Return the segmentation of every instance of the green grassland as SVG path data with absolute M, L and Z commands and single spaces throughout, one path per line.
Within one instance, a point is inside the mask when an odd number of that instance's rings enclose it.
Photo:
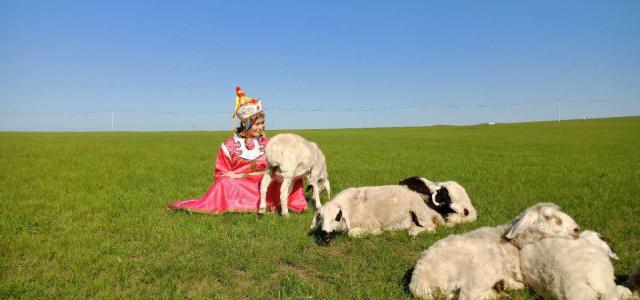
M 584 228 L 598 231 L 608 238 L 621 259 L 613 264 L 621 280 L 640 262 L 640 117 L 607 119 L 513 124 L 370 129 L 291 130 L 317 143 L 326 155 L 333 194 L 352 186 L 395 184 L 399 180 L 416 174 L 436 181 L 456 180 L 466 188 L 479 214 L 478 221 L 453 228 L 438 228 L 437 233 L 410 238 L 406 231 L 354 239 L 339 235 L 329 247 L 319 247 L 307 232 L 315 211 L 311 201 L 309 210 L 286 219 L 272 213 L 262 217 L 252 214 L 197 215 L 164 210 L 171 201 L 199 197 L 209 188 L 217 148 L 230 132 L 96 133 L 0 133 L 0 298 L 285 298 L 360 298 L 399 299 L 412 298 L 406 287 L 407 273 L 415 264 L 422 250 L 448 235 L 508 222 L 526 207 L 541 201 L 557 203 Z M 514 299 L 535 299 L 527 290 L 511 293 Z

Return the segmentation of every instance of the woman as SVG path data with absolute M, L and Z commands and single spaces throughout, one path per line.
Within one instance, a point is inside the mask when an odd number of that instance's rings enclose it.
M 241 126 L 236 128 L 234 135 L 223 142 L 217 156 L 213 182 L 210 188 L 201 198 L 176 202 L 170 205 L 169 209 L 182 210 L 203 213 L 246 212 L 256 212 L 258 208 L 260 195 L 259 188 L 267 162 L 263 151 L 269 139 L 264 135 L 265 117 L 260 100 L 247 97 L 240 87 L 236 87 L 236 106 L 233 118 L 238 116 L 241 121 Z M 304 196 L 303 183 L 300 179 L 295 183 L 289 198 L 289 209 L 298 212 L 304 211 L 308 206 Z M 267 197 L 267 208 L 272 211 L 278 210 L 279 206 L 280 182 L 272 182 L 268 188 Z

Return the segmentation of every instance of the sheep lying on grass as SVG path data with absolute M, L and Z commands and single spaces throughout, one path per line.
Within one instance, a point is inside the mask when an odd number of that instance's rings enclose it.
M 609 258 L 619 259 L 607 243 L 603 241 L 598 233 L 591 231 L 584 231 L 578 239 L 572 240 L 557 238 L 551 238 L 543 239 L 534 243 L 525 245 L 521 250 L 520 254 L 521 270 L 525 283 L 540 295 L 549 296 L 555 299 L 601 299 L 605 300 L 626 299 L 631 298 L 631 292 L 625 287 L 615 285 L 614 269 Z
M 559 207 L 550 203 L 539 203 L 527 209 L 510 224 L 493 227 L 485 227 L 460 235 L 453 235 L 438 241 L 422 253 L 413 272 L 409 287 L 414 296 L 426 299 L 452 298 L 465 299 L 486 299 L 495 298 L 502 289 L 510 290 L 523 288 L 519 259 L 519 249 L 525 245 L 546 237 L 574 239 L 579 236 L 580 229 L 573 219 L 561 211 Z
M 409 229 L 409 234 L 415 236 L 423 231 L 434 231 L 437 224 L 445 223 L 443 218 L 436 212 L 425 205 L 420 195 L 403 186 L 395 185 L 379 186 L 352 188 L 347 189 L 338 194 L 331 201 L 326 203 L 316 214 L 311 226 L 312 231 L 319 228 L 323 235 L 323 240 L 327 245 L 335 233 L 346 231 L 351 238 L 366 233 L 378 234 L 385 230 L 396 230 Z
M 399 182 L 400 185 L 406 186 L 413 191 L 421 194 L 426 204 L 431 208 L 438 212 L 446 221 L 446 226 L 451 227 L 457 224 L 465 222 L 474 222 L 477 218 L 477 214 L 466 191 L 461 185 L 454 181 L 439 182 L 435 183 L 425 178 L 417 177 L 410 177 Z
M 325 190 L 330 198 L 330 183 L 328 179 L 325 157 L 318 147 L 316 143 L 310 142 L 299 136 L 294 134 L 279 134 L 270 139 L 265 149 L 265 153 L 268 163 L 260 188 L 260 196 L 259 213 L 264 213 L 266 210 L 266 195 L 269 184 L 274 179 L 282 182 L 280 192 L 281 215 L 288 217 L 288 197 L 291 192 L 292 186 L 292 182 L 296 180 L 306 178 L 309 184 L 313 189 L 313 197 L 316 209 L 321 208 L 320 195 L 321 189 Z

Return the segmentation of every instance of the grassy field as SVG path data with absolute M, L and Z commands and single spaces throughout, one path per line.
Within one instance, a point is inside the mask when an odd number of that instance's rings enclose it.
M 285 219 L 271 213 L 261 218 L 254 214 L 198 215 L 165 211 L 170 201 L 200 197 L 209 187 L 217 148 L 230 132 L 100 133 L 0 133 L 0 298 L 362 298 L 395 299 L 412 298 L 405 285 L 407 271 L 414 266 L 422 250 L 447 235 L 508 222 L 525 208 L 541 200 L 560 204 L 583 228 L 593 229 L 608 237 L 621 259 L 613 264 L 621 279 L 640 263 L 640 117 L 610 119 L 453 127 L 317 130 L 292 130 L 319 144 L 326 156 L 334 194 L 351 186 L 394 184 L 401 178 L 418 175 L 439 181 L 453 179 L 465 186 L 478 211 L 479 221 L 452 228 L 439 228 L 436 234 L 423 234 L 412 240 L 405 231 L 354 239 L 339 235 L 329 247 L 318 246 L 307 232 L 314 213 L 312 202 L 308 211 Z M 527 290 L 512 293 L 514 299 L 535 299 Z

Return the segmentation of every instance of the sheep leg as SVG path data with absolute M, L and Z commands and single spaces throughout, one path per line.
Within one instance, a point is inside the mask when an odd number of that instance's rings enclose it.
M 383 231 L 381 229 L 377 228 L 375 229 L 374 229 L 368 232 L 373 235 L 378 235 L 383 233 Z
M 365 233 L 365 230 L 361 228 L 357 227 L 355 228 L 349 229 L 348 233 L 347 233 L 349 237 L 356 237 L 360 236 Z
M 618 298 L 621 299 L 626 300 L 624 299 L 629 299 L 632 297 L 632 293 L 631 290 L 624 286 L 618 285 L 617 284 L 616 289 Z
M 418 207 L 414 207 L 414 210 L 410 211 L 411 221 L 411 226 L 409 232 L 410 235 L 414 237 L 423 231 L 434 232 L 438 222 L 438 219 L 434 216 L 430 217 L 426 207 L 420 203 Z
M 419 207 L 414 211 L 410 211 L 410 218 L 411 216 L 409 231 L 409 236 L 415 237 L 419 234 L 424 231 L 433 232 L 435 231 L 436 224 L 436 220 L 432 218 L 430 219 L 428 214 L 426 211 L 426 207 L 420 203 L 421 207 Z
M 331 193 L 330 184 L 329 180 L 325 179 L 321 181 L 323 182 L 322 183 L 326 192 L 327 192 L 328 197 L 326 198 L 331 199 Z
M 315 214 L 311 225 L 309 229 L 311 230 L 315 230 L 315 229 L 319 228 L 320 224 L 318 221 L 320 218 L 320 214 L 319 212 L 315 212 L 317 213 Z
M 584 282 L 580 282 L 569 286 L 565 290 L 564 295 L 568 299 L 599 299 L 601 295 L 601 299 L 615 299 L 615 297 L 607 297 L 607 295 L 602 295 L 595 290 L 589 284 Z
M 267 171 L 264 175 L 261 182 L 260 189 L 260 200 L 258 213 L 262 214 L 266 212 L 266 199 L 268 188 L 272 180 L 271 174 Z
M 371 230 L 367 230 L 364 228 L 360 227 L 356 227 L 356 228 L 349 229 L 348 233 L 347 233 L 349 237 L 358 237 L 362 235 L 367 234 L 377 235 L 382 233 L 382 230 L 378 228 Z
M 475 299 L 484 299 L 488 300 L 495 299 L 499 296 L 498 292 L 492 288 L 481 293 L 479 298 L 472 298 Z
M 283 176 L 280 192 L 280 193 L 281 215 L 285 217 L 289 217 L 288 204 L 288 199 L 290 192 L 291 194 L 292 186 L 292 182 L 293 178 L 291 177 L 285 177 Z
M 409 230 L 409 235 L 413 237 L 417 236 L 420 233 L 428 229 L 424 227 L 420 227 L 418 226 L 412 225 L 412 226 Z M 430 230 L 433 231 L 435 230 Z
M 505 289 L 508 290 L 516 290 L 525 288 L 525 285 L 521 282 L 510 278 L 506 278 L 505 281 Z
M 317 210 L 322 206 L 322 205 L 320 201 L 320 193 L 319 189 L 318 184 L 317 182 L 311 184 L 313 191 L 313 198 L 315 202 L 316 211 Z
M 457 224 L 462 223 L 462 219 L 460 215 L 456 213 L 449 215 L 446 221 L 445 226 L 449 228 L 453 227 Z
M 478 288 L 468 288 L 462 287 L 459 296 L 458 300 L 475 300 L 479 299 L 484 300 L 494 299 L 498 297 L 498 293 L 491 288 L 486 290 L 482 290 Z

